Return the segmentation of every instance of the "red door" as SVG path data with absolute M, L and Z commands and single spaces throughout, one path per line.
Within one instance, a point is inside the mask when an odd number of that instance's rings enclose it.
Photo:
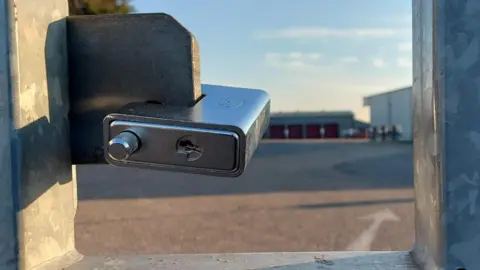
M 338 138 L 339 136 L 339 128 L 338 124 L 326 124 L 324 125 L 325 133 L 325 138 Z
M 321 129 L 321 125 L 317 124 L 308 124 L 306 130 L 306 138 L 321 138 L 321 134 L 320 129 Z
M 284 126 L 280 125 L 271 125 L 269 131 L 269 137 L 273 139 L 284 139 L 285 137 L 284 130 Z
M 299 139 L 303 138 L 303 126 L 301 125 L 289 125 L 288 128 L 289 132 L 288 136 L 290 137 L 288 138 Z
M 363 128 L 361 129 L 359 129 L 358 138 L 366 138 L 368 137 L 367 130 L 368 129 Z

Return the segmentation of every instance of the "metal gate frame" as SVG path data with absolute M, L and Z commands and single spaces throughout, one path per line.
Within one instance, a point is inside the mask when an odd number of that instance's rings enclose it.
M 447 0 L 413 0 L 413 63 L 414 147 L 416 242 L 411 251 L 387 252 L 333 252 L 186 255 L 121 256 L 113 258 L 84 257 L 76 252 L 74 240 L 74 218 L 77 204 L 75 167 L 69 162 L 70 148 L 68 140 L 68 114 L 69 110 L 66 32 L 65 19 L 68 15 L 67 0 L 4 0 L 0 6 L 0 269 L 245 269 L 425 269 L 472 270 L 480 266 L 480 210 L 479 188 L 480 184 L 480 124 L 476 118 L 480 113 L 480 25 L 478 21 L 480 2 L 476 0 L 451 1 Z

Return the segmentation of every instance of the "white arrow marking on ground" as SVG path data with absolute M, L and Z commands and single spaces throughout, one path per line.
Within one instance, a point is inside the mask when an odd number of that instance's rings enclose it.
M 373 220 L 372 224 L 356 239 L 347 246 L 347 250 L 352 251 L 369 251 L 374 240 L 376 236 L 381 224 L 385 221 L 400 221 L 400 218 L 396 215 L 389 209 L 385 209 L 359 218 L 365 220 Z

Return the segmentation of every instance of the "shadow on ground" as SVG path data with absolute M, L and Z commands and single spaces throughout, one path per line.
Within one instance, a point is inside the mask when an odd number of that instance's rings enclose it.
M 414 198 L 401 198 L 397 199 L 377 200 L 360 201 L 346 202 L 334 202 L 314 204 L 304 204 L 293 207 L 297 209 L 308 210 L 313 210 L 327 208 L 353 207 L 367 206 L 380 205 L 397 204 L 404 203 L 410 203 L 414 202 Z
M 117 168 L 105 165 L 81 166 L 77 167 L 79 200 L 135 198 L 148 198 L 205 195 L 246 194 L 299 191 L 344 190 L 407 188 L 413 187 L 413 173 L 411 145 L 403 144 L 399 145 L 363 143 L 265 143 L 260 147 L 244 175 L 238 178 L 222 178 L 136 169 Z
M 347 148 L 351 143 L 352 147 L 359 147 L 355 144 L 361 144 L 366 145 L 366 143 L 357 142 L 335 143 L 328 142 L 324 141 L 310 141 L 304 142 L 300 141 L 280 142 L 278 141 L 274 142 L 270 141 L 263 144 L 256 151 L 254 156 L 257 158 L 263 158 L 298 155 L 313 153 L 318 153 L 318 151 L 328 151 L 337 150 L 339 147 L 339 145 L 345 145 Z M 372 143 L 371 147 L 375 147 Z

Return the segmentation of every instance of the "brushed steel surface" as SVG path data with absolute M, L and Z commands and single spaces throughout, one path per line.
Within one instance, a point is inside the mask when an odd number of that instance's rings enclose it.
M 238 176 L 242 174 L 256 149 L 268 126 L 270 109 L 270 97 L 265 91 L 260 90 L 229 87 L 212 87 L 204 88 L 204 97 L 192 107 L 169 106 L 153 103 L 130 103 L 117 113 L 109 114 L 104 120 L 104 142 L 106 146 L 111 138 L 122 131 L 127 130 L 130 125 L 143 142 L 143 136 L 151 136 L 139 152 L 131 156 L 132 160 L 119 162 L 108 158 L 108 153 L 104 154 L 110 164 L 121 166 L 134 166 L 221 176 Z M 177 140 L 183 136 L 197 137 L 199 146 L 203 149 L 202 157 L 195 161 L 189 162 L 181 155 L 175 155 Z M 120 123 L 124 127 L 119 128 L 116 123 Z M 162 153 L 155 153 L 155 151 L 166 151 Z M 137 127 L 142 127 L 141 131 Z
M 202 129 L 196 128 L 155 124 L 143 123 L 127 121 L 113 121 L 110 125 L 110 136 L 114 139 L 124 133 L 135 133 L 140 139 L 142 144 L 141 148 L 127 159 L 107 159 L 107 161 L 113 165 L 126 166 L 142 166 L 140 165 L 155 167 L 181 166 L 187 170 L 194 169 L 202 169 L 235 172 L 238 168 L 238 135 L 232 132 L 210 129 Z M 198 149 L 187 149 L 187 145 L 182 145 L 182 143 L 190 142 L 192 146 L 196 145 Z

